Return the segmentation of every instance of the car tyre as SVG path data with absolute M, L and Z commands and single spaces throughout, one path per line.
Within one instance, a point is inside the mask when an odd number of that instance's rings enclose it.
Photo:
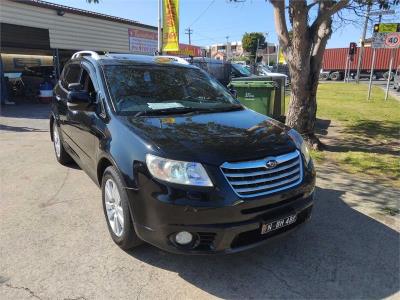
M 125 189 L 121 177 L 114 166 L 109 166 L 104 172 L 101 189 L 102 191 L 103 209 L 109 231 L 113 240 L 118 246 L 124 250 L 129 250 L 135 248 L 143 243 L 137 235 L 134 226 L 128 203 L 128 196 Z
M 55 121 L 53 123 L 53 133 L 52 131 L 53 139 L 53 144 L 56 158 L 59 163 L 63 165 L 67 165 L 73 161 L 71 157 L 66 151 L 63 145 L 63 142 L 62 137 L 60 134 L 59 127 Z
M 334 72 L 330 74 L 330 79 L 333 81 L 337 81 L 341 79 L 340 73 L 338 72 Z
M 387 73 L 386 71 L 383 75 L 383 78 L 387 81 L 390 75 L 390 80 L 388 81 L 392 81 L 394 78 L 394 74 L 392 71 L 390 74 L 388 70 Z
M 324 73 L 320 73 L 319 78 L 321 80 L 325 81 L 329 79 L 329 73 L 325 72 Z

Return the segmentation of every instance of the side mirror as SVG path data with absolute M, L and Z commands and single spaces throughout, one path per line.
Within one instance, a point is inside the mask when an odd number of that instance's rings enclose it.
M 91 104 L 90 96 L 88 92 L 83 90 L 72 90 L 68 92 L 67 99 L 67 104 L 70 109 L 75 110 L 87 110 L 89 105 Z

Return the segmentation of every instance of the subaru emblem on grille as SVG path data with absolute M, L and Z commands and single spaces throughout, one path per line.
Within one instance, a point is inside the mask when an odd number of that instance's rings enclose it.
M 277 162 L 276 160 L 270 160 L 266 162 L 266 165 L 267 169 L 271 169 L 276 167 L 278 163 Z

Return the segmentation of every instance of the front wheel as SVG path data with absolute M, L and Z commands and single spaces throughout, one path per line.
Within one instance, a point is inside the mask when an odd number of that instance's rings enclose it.
M 133 225 L 133 221 L 130 212 L 128 202 L 128 196 L 123 186 L 124 186 L 120 177 L 115 167 L 111 166 L 105 170 L 102 181 L 102 189 L 103 209 L 111 236 L 115 243 L 124 250 L 128 250 L 139 246 L 142 242 L 136 233 Z

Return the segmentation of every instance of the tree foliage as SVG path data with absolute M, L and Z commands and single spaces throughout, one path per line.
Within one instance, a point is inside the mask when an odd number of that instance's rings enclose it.
M 258 49 L 256 48 L 265 43 L 265 37 L 262 33 L 258 32 L 253 32 L 249 33 L 245 33 L 243 36 L 242 41 L 242 46 L 245 51 L 249 53 L 252 59 L 255 59 L 257 50 Z

